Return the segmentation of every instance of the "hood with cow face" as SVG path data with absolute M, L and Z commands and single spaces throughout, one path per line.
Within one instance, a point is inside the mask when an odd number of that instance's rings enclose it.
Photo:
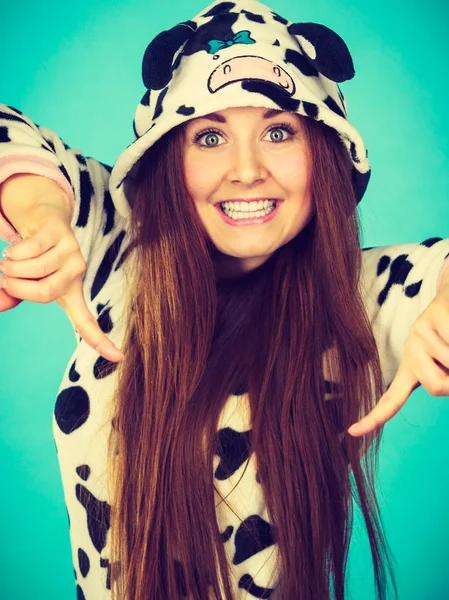
M 146 91 L 137 108 L 133 124 L 135 139 L 117 159 L 111 174 L 110 189 L 115 206 L 122 216 L 127 216 L 132 205 L 133 177 L 137 163 L 147 149 L 172 128 L 190 119 L 232 107 L 253 106 L 289 111 L 323 122 L 335 130 L 344 144 L 352 161 L 352 181 L 357 200 L 363 197 L 370 175 L 370 168 L 365 147 L 361 136 L 347 120 L 346 103 L 338 84 L 354 77 L 354 66 L 347 46 L 337 34 L 321 24 L 290 22 L 256 0 L 236 0 L 232 2 L 216 1 L 194 18 L 157 35 L 146 48 L 142 66 L 142 76 Z

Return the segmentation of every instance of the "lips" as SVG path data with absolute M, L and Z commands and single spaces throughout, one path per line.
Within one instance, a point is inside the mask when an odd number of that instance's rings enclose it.
M 266 223 L 272 220 L 278 212 L 281 201 L 264 199 L 254 199 L 243 201 L 241 199 L 233 201 L 226 201 L 221 203 L 217 203 L 215 207 L 222 218 L 227 224 L 235 226 L 256 225 Z M 252 205 L 251 209 L 245 209 L 246 205 Z
M 271 197 L 265 196 L 264 197 L 246 198 L 230 198 L 222 200 L 214 204 L 216 205 L 223 204 L 221 203 L 228 202 L 249 202 L 247 203 L 253 202 L 266 201 L 264 200 L 275 201 L 277 202 L 281 200 L 280 199 L 275 197 Z

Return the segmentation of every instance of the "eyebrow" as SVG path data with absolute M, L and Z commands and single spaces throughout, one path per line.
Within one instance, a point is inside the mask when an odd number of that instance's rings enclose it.
M 226 123 L 226 118 L 219 114 L 214 112 L 198 117 L 199 118 L 204 119 L 208 119 L 213 121 L 222 123 Z M 268 119 L 278 115 L 284 111 L 273 109 L 267 109 L 263 115 L 263 119 Z

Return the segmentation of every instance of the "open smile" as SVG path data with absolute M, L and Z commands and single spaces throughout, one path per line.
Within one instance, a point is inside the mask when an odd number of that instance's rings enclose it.
M 263 200 L 247 201 L 238 201 L 222 202 L 215 205 L 223 220 L 228 224 L 238 226 L 258 224 L 266 223 L 274 218 L 282 202 L 280 200 L 268 199 Z

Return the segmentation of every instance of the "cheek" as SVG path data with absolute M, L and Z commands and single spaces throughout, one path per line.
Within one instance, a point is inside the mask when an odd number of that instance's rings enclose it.
M 276 157 L 276 161 L 274 167 L 280 181 L 285 189 L 292 191 L 302 192 L 306 190 L 308 182 L 309 167 L 306 154 L 290 153 L 283 156 Z
M 193 162 L 186 161 L 184 168 L 184 173 L 186 185 L 189 193 L 195 202 L 199 201 L 206 196 L 212 191 L 214 182 L 216 178 L 213 168 L 209 167 L 205 169 L 203 164 L 198 161 Z

